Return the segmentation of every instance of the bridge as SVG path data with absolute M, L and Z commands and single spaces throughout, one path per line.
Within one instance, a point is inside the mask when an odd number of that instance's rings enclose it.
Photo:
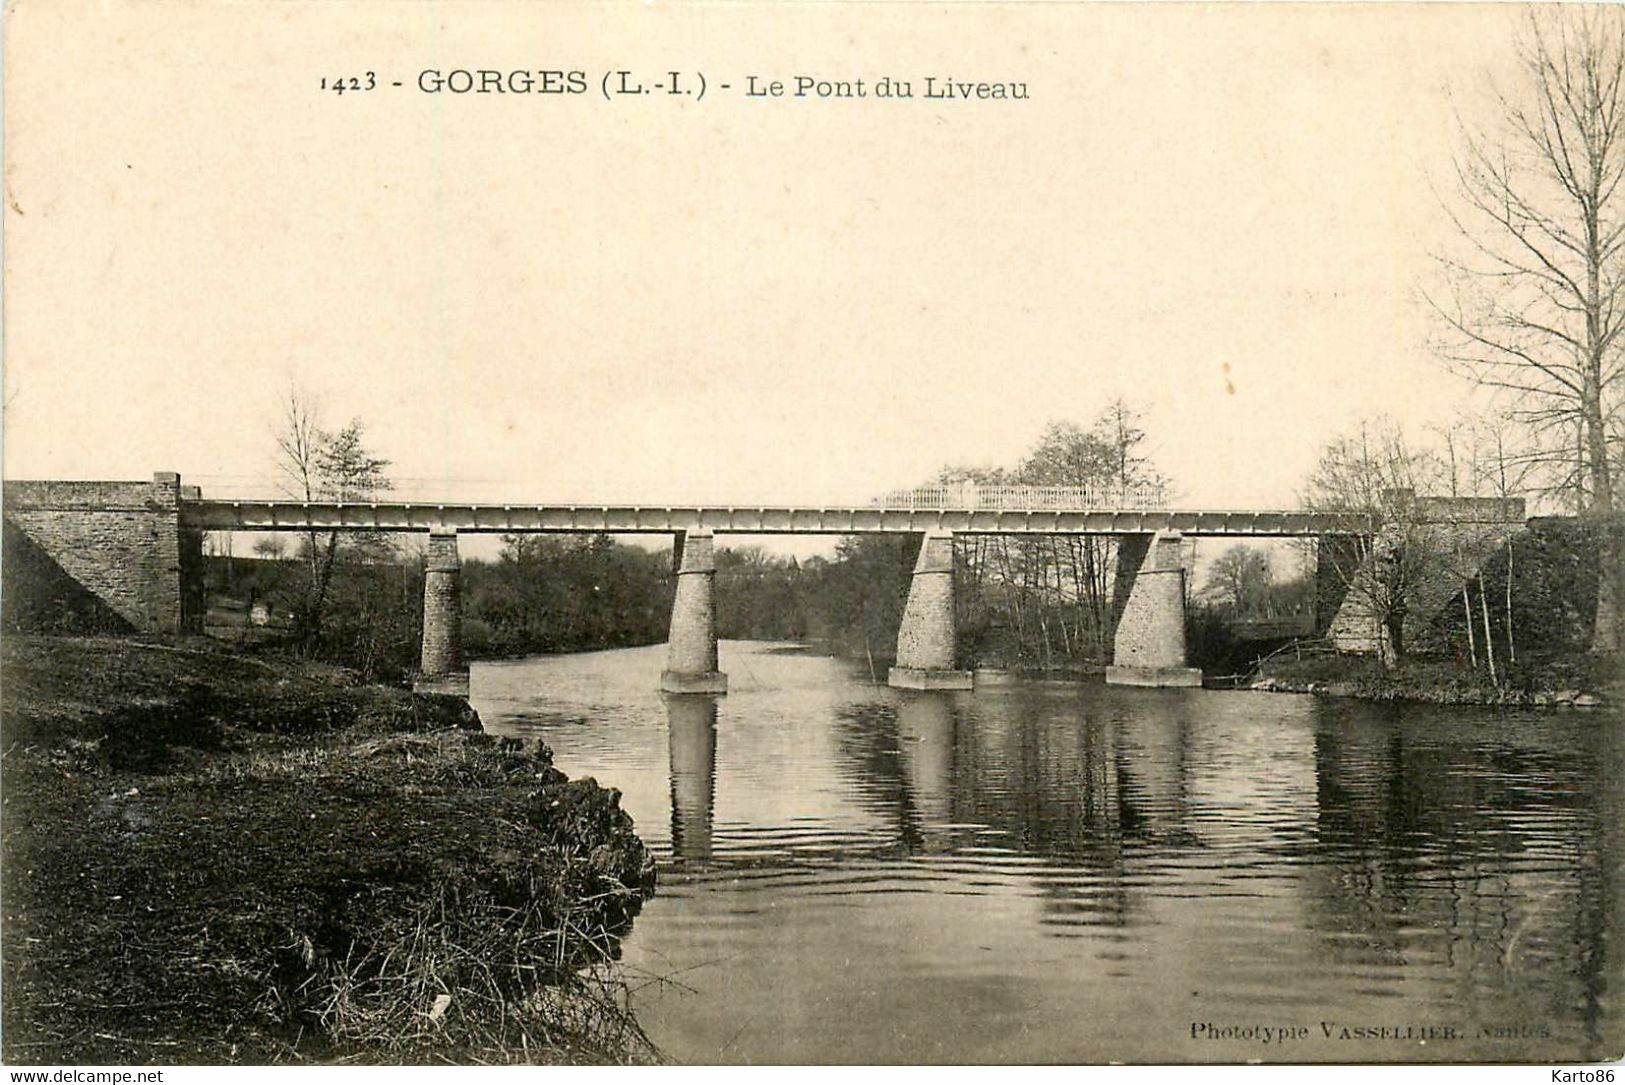
M 1201 685 L 1201 672 L 1187 665 L 1184 622 L 1185 589 L 1181 542 L 1186 537 L 1266 537 L 1319 539 L 1316 631 L 1337 628 L 1345 596 L 1372 553 L 1387 528 L 1375 515 L 1288 509 L 1204 509 L 1168 507 L 1162 491 L 1143 487 L 1112 491 L 1073 487 L 949 485 L 893 492 L 861 505 L 500 504 L 208 498 L 167 471 L 148 482 L 6 481 L 4 489 L 7 550 L 22 546 L 83 590 L 115 620 L 135 629 L 187 630 L 201 626 L 201 542 L 204 532 L 407 532 L 427 535 L 421 678 L 423 688 L 467 690 L 460 646 L 459 535 L 541 533 L 667 534 L 674 538 L 677 576 L 663 689 L 676 693 L 722 693 L 728 685 L 718 663 L 714 597 L 714 538 L 725 534 L 909 534 L 920 543 L 889 683 L 905 689 L 970 689 L 973 677 L 955 659 L 953 539 L 967 535 L 1109 535 L 1118 539 L 1112 613 L 1114 654 L 1107 681 L 1140 686 Z M 1483 539 L 1506 533 L 1525 521 L 1520 499 L 1417 497 L 1400 493 L 1408 517 Z M 1342 615 L 1345 637 L 1359 638 L 1359 617 Z
M 722 534 L 916 534 L 939 533 L 999 535 L 1132 534 L 1172 531 L 1191 536 L 1295 537 L 1368 533 L 1375 529 L 1371 516 L 1294 510 L 1214 510 L 1125 507 L 1030 507 L 1021 505 L 893 506 L 582 505 L 514 505 L 353 502 L 313 502 L 199 499 L 183 501 L 180 518 L 190 528 L 206 531 L 370 531 L 479 534 L 548 533 L 676 534 L 683 531 Z

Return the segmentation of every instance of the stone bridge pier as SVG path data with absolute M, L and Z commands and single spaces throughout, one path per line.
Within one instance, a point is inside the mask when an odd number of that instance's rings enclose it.
M 953 581 L 953 537 L 946 533 L 928 533 L 922 538 L 899 631 L 895 666 L 889 670 L 888 686 L 907 689 L 966 690 L 974 688 L 972 671 L 956 669 L 956 638 Z
M 1107 684 L 1160 687 L 1200 687 L 1203 673 L 1187 665 L 1184 604 L 1185 584 L 1181 557 L 1182 537 L 1178 532 L 1161 532 L 1153 536 L 1127 536 L 1119 541 L 1116 598 L 1121 601 L 1114 637 L 1113 665 L 1107 668 L 1105 678 Z
M 661 677 L 661 689 L 668 693 L 722 694 L 727 692 L 727 676 L 719 671 L 714 595 L 715 566 L 713 534 L 706 530 L 677 535 L 678 561 L 677 582 L 671 615 L 667 666 Z
M 469 680 L 460 645 L 461 618 L 460 563 L 457 533 L 439 531 L 429 534 L 425 578 L 420 672 L 413 689 L 420 691 L 450 693 L 467 696 Z

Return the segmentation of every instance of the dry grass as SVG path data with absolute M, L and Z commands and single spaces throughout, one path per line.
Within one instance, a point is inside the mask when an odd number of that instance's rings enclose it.
M 639 1027 L 627 1004 L 627 984 L 601 953 L 584 948 L 612 945 L 618 937 L 602 925 L 599 911 L 587 904 L 559 918 L 539 903 L 544 893 L 516 906 L 502 905 L 480 893 L 473 899 L 450 887 L 437 893 L 410 921 L 366 949 L 315 969 L 309 982 L 319 997 L 315 1016 L 334 1043 L 395 1061 L 521 1062 L 538 1059 L 604 1062 L 658 1062 L 658 1052 Z
M 6 745 L 1 767 L 5 939 L 0 944 L 4 1058 L 32 1063 L 651 1061 L 659 1057 L 632 1019 L 614 957 L 653 881 L 653 865 L 613 792 L 557 773 L 547 750 L 443 726 L 462 712 L 399 693 L 255 672 L 252 720 L 236 717 L 244 670 L 205 653 L 128 650 L 108 670 L 129 673 L 143 697 L 121 713 L 116 680 L 76 686 L 89 707 L 59 712 L 50 688 L 108 650 L 32 641 L 18 682 L 18 655 L 6 644 Z M 278 691 L 283 690 L 297 727 L 280 727 Z

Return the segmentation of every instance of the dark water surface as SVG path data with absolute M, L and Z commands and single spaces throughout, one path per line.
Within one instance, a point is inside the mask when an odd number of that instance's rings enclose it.
M 625 963 L 651 983 L 635 999 L 641 1022 L 667 1053 L 682 1062 L 996 1062 L 1320 1060 L 1575 1061 L 1619 1056 L 1625 1028 L 1621 895 L 1622 734 L 1617 717 L 1380 705 L 1266 693 L 1135 690 L 1035 681 L 983 682 L 973 694 L 915 694 L 873 686 L 866 667 L 731 641 L 721 651 L 732 689 L 725 698 L 661 696 L 662 647 L 475 665 L 472 700 L 493 732 L 542 734 L 563 770 L 620 788 L 641 835 L 660 857 L 660 886 L 625 945 Z

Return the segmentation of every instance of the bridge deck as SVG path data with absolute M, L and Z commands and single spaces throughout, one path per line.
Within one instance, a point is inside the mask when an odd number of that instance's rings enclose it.
M 255 531 L 348 530 L 412 532 L 451 531 L 474 533 L 668 533 L 705 530 L 720 534 L 847 534 L 948 532 L 970 534 L 1129 534 L 1172 530 L 1195 536 L 1304 536 L 1371 533 L 1373 526 L 1370 516 L 1290 510 L 1203 510 L 1111 508 L 986 508 L 592 505 L 505 505 L 404 503 L 315 503 L 210 499 L 182 501 L 180 514 L 187 526 L 198 529 Z

